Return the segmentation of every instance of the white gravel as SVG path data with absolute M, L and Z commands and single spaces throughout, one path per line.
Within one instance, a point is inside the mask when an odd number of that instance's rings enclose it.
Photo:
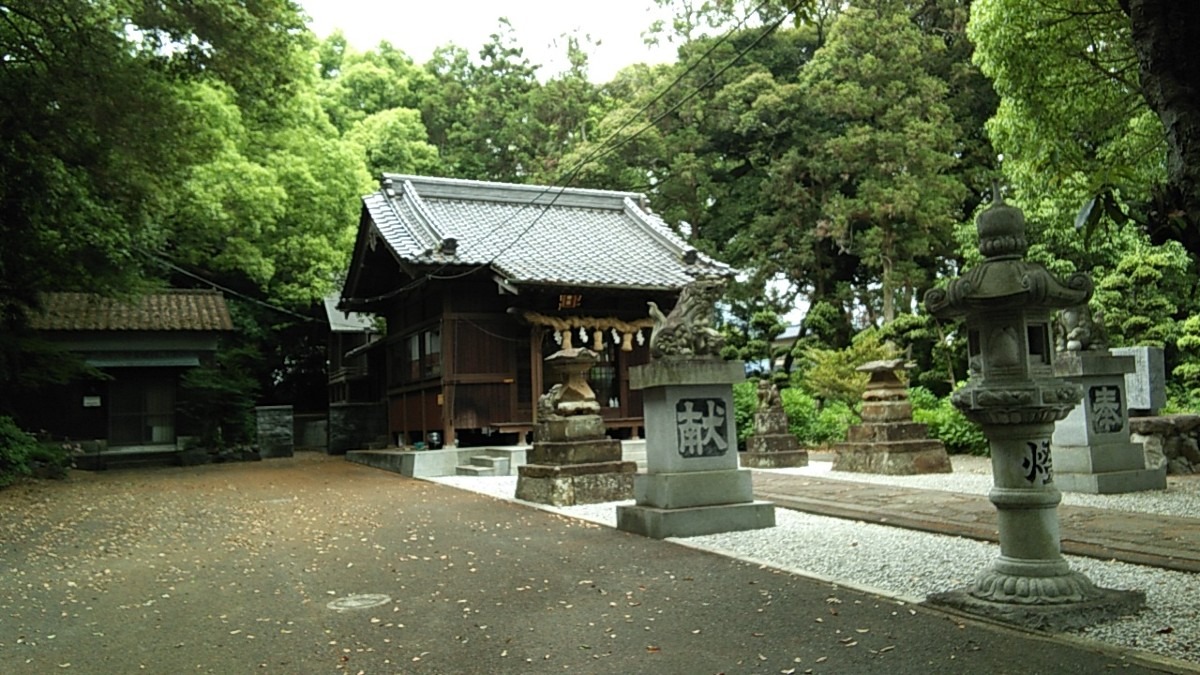
M 675 539 L 678 543 L 742 559 L 752 560 L 794 573 L 831 580 L 918 602 L 928 594 L 962 587 L 999 554 L 998 546 L 990 543 L 777 509 L 775 528 Z M 1145 590 L 1149 608 L 1135 616 L 1073 632 L 1078 636 L 1200 665 L 1200 575 L 1112 561 L 1066 556 L 1071 565 L 1101 587 Z M 856 481 L 985 495 L 993 482 L 986 459 L 954 457 L 955 473 L 904 477 L 832 472 L 829 462 L 813 461 L 809 467 L 774 471 Z M 1167 491 L 1105 496 L 1064 493 L 1064 504 L 1193 517 L 1200 517 L 1200 476 L 1196 477 L 1170 477 Z M 517 477 L 475 477 L 453 476 L 431 479 L 437 482 L 514 501 Z M 536 503 L 532 506 L 615 527 L 617 505 L 634 503 L 630 501 L 556 508 Z

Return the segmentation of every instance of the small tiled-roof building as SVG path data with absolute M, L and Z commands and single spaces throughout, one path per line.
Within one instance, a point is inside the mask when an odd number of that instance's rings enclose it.
M 84 293 L 47 293 L 42 296 L 42 310 L 30 317 L 31 326 L 45 339 L 75 354 L 104 375 L 98 378 L 82 378 L 54 389 L 28 403 L 22 417 L 27 428 L 43 430 L 53 438 L 80 441 L 101 441 L 111 449 L 173 449 L 180 431 L 177 419 L 178 378 L 189 368 L 196 367 L 214 354 L 220 334 L 233 330 L 233 324 L 223 296 L 219 292 L 202 290 L 167 290 L 125 300 Z
M 527 430 L 534 420 L 537 397 L 556 381 L 542 369 L 544 357 L 565 346 L 587 346 L 601 355 L 591 374 L 591 382 L 613 435 L 637 434 L 642 412 L 640 393 L 628 389 L 628 367 L 648 361 L 649 301 L 669 312 L 683 286 L 698 276 L 731 274 L 731 269 L 688 246 L 649 208 L 646 197 L 639 193 L 508 184 L 416 176 L 384 174 L 379 191 L 364 197 L 356 245 L 339 307 L 385 317 L 387 335 L 373 347 L 382 351 L 381 396 L 392 441 L 404 445 L 430 441 L 431 431 L 446 443 L 471 444 L 495 442 L 494 433 Z

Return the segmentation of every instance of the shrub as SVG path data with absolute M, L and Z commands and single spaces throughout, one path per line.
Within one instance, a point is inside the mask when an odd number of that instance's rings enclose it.
M 29 464 L 30 455 L 37 452 L 38 444 L 33 436 L 21 430 L 12 419 L 6 416 L 0 416 L 0 487 L 9 485 L 22 476 L 29 475 L 30 471 Z
M 823 405 L 810 395 L 798 389 L 791 388 L 781 391 L 781 400 L 789 421 L 789 430 L 805 445 L 822 445 L 845 440 L 848 428 L 860 421 L 859 416 L 852 407 L 841 401 L 831 401 Z
M 882 340 L 878 331 L 874 329 L 867 329 L 856 335 L 849 347 L 840 350 L 809 347 L 801 352 L 800 370 L 793 374 L 793 383 L 826 402 L 839 401 L 848 406 L 858 405 L 870 376 L 856 369 L 867 362 L 895 358 L 900 355 L 896 348 Z
M 753 380 L 749 380 L 733 385 L 733 398 L 735 410 L 735 422 L 737 429 L 738 442 L 739 450 L 744 450 L 746 440 L 753 432 L 753 419 L 757 406 L 757 382 Z
M 815 398 L 797 388 L 785 388 L 780 391 L 780 398 L 789 423 L 789 431 L 804 445 L 820 445 L 845 440 L 848 427 L 859 422 L 860 418 L 854 408 L 841 402 L 831 402 L 822 406 Z M 734 385 L 735 420 L 738 427 L 739 448 L 744 449 L 745 441 L 753 432 L 753 420 L 757 405 L 757 381 L 748 381 Z
M 913 405 L 913 421 L 927 424 L 930 437 L 941 440 L 950 454 L 969 454 L 983 456 L 989 455 L 989 445 L 980 427 L 966 418 L 960 411 L 951 404 L 949 397 L 939 398 L 923 387 L 914 387 L 909 390 L 910 399 Z
M 68 443 L 59 444 L 42 442 L 35 445 L 28 454 L 28 464 L 34 477 L 62 479 L 67 476 L 67 471 L 73 464 L 74 449 L 80 447 L 76 444 Z

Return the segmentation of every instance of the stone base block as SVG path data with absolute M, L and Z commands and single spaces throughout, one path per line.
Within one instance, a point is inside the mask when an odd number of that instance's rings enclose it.
M 791 450 L 760 452 L 747 451 L 739 454 L 740 466 L 744 468 L 757 468 L 761 469 L 776 468 L 790 468 L 807 466 L 809 462 L 809 455 L 807 450 L 800 449 L 798 450 Z
M 293 448 L 289 446 L 260 446 L 259 453 L 262 459 L 278 458 L 293 457 L 294 453 Z
M 622 505 L 617 507 L 617 529 L 657 539 L 672 537 L 691 537 L 726 532 L 768 528 L 775 525 L 774 505 L 768 502 L 755 501 L 748 503 L 707 506 L 676 509 L 666 509 L 640 505 Z
M 1025 604 L 1005 603 L 982 600 L 971 595 L 964 589 L 932 594 L 927 597 L 926 604 L 937 607 L 944 607 L 1030 629 L 1060 632 L 1094 625 L 1125 616 L 1135 614 L 1145 608 L 1145 595 L 1143 591 L 1098 589 L 1098 597 L 1075 603 L 1049 604 Z
M 753 430 L 756 435 L 764 435 L 787 434 L 789 426 L 786 414 L 782 409 L 774 409 L 770 410 L 755 412 L 753 420 Z
M 847 441 L 853 443 L 872 443 L 906 441 L 923 440 L 929 440 L 928 425 L 909 421 L 910 422 L 864 423 L 850 427 L 847 432 Z
M 860 446 L 856 444 L 839 444 L 834 447 L 835 454 L 832 469 L 838 471 L 895 475 L 910 475 L 934 473 L 952 473 L 952 467 L 948 455 L 941 441 L 931 440 L 892 443 L 866 444 Z
M 756 434 L 748 438 L 746 442 L 746 451 L 754 453 L 765 453 L 789 451 L 795 451 L 800 449 L 798 439 L 789 433 L 777 434 Z
M 547 464 L 564 465 L 620 461 L 622 456 L 622 448 L 619 440 L 605 438 L 597 440 L 554 442 L 535 441 L 528 453 L 528 461 L 533 464 Z
M 753 498 L 752 478 L 750 470 L 727 470 L 684 472 L 672 473 L 666 472 L 639 474 L 634 480 L 634 497 L 639 505 L 667 509 L 675 509 L 751 502 Z
M 1166 489 L 1166 465 L 1155 469 L 1146 469 L 1097 473 L 1075 473 L 1058 471 L 1056 466 L 1054 473 L 1054 483 L 1061 491 L 1092 494 L 1117 494 Z
M 606 439 L 606 428 L 601 415 L 589 414 L 564 417 L 556 417 L 539 422 L 535 428 L 534 438 L 538 440 L 553 441 L 578 441 L 583 440 Z
M 633 497 L 634 479 L 637 468 L 634 462 L 618 461 L 571 465 L 546 465 L 528 464 L 518 468 L 518 479 L 515 497 L 522 500 L 556 506 L 566 506 L 627 500 Z
M 907 400 L 898 400 L 894 401 L 864 401 L 861 406 L 861 417 L 864 421 L 880 423 L 893 422 L 912 422 L 912 403 Z
M 1099 473 L 1140 470 L 1146 467 L 1145 454 L 1141 445 L 1127 442 L 1099 443 L 1081 446 L 1052 444 L 1051 449 L 1055 473 Z

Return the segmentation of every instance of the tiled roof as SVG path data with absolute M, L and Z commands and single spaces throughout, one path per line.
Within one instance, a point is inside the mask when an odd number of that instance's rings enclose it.
M 194 290 L 172 290 L 148 294 L 128 302 L 86 293 L 47 293 L 42 296 L 43 312 L 31 316 L 31 327 L 41 330 L 79 331 L 206 331 L 233 330 L 233 325 L 223 295 L 216 291 Z
M 416 264 L 439 266 L 447 276 L 463 273 L 465 267 L 488 266 L 515 283 L 674 289 L 681 287 L 700 274 L 731 274 L 731 268 L 695 251 L 645 206 L 646 198 L 638 193 L 569 188 L 557 188 L 387 174 L 380 191 L 364 198 L 364 206 L 380 236 L 400 259 Z
M 373 315 L 341 310 L 337 308 L 340 295 L 326 296 L 323 301 L 330 330 L 334 332 L 362 332 L 375 330 L 375 321 Z

